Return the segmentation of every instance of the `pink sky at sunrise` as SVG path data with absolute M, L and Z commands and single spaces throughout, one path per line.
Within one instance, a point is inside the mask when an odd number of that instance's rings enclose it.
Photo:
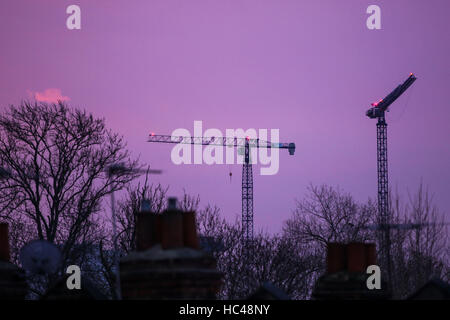
M 290 157 L 287 151 L 280 150 L 280 170 L 275 176 L 260 176 L 258 165 L 254 170 L 254 196 L 255 228 L 278 232 L 295 207 L 295 200 L 303 197 L 309 183 L 339 186 L 359 200 L 376 199 L 377 185 L 376 154 L 376 121 L 364 116 L 371 103 L 381 99 L 413 72 L 418 79 L 407 92 L 396 101 L 387 115 L 389 172 L 390 186 L 405 195 L 416 190 L 421 180 L 427 185 L 440 209 L 450 218 L 450 174 L 449 119 L 450 35 L 449 20 L 450 2 L 446 0 L 373 0 L 302 0 L 177 1 L 171 0 L 133 1 L 1 0 L 0 5 L 0 109 L 27 99 L 30 91 L 37 100 L 46 101 L 61 98 L 69 101 L 69 105 L 86 109 L 98 117 L 104 117 L 108 126 L 124 136 L 132 153 L 156 169 L 164 169 L 164 174 L 152 177 L 154 182 L 170 185 L 169 194 L 180 196 L 184 188 L 189 194 L 199 194 L 203 204 L 209 203 L 218 205 L 226 217 L 232 220 L 241 211 L 241 165 L 174 165 L 170 159 L 171 145 L 146 143 L 148 133 L 169 134 L 178 127 L 193 131 L 194 120 L 202 120 L 204 129 L 251 128 L 279 129 L 281 142 L 296 142 L 296 154 Z M 368 30 L 366 8 L 373 3 L 381 7 L 382 30 Z M 82 30 L 68 30 L 66 8 L 72 4 L 81 6 Z M 228 174 L 231 167 L 233 175 L 231 182 Z

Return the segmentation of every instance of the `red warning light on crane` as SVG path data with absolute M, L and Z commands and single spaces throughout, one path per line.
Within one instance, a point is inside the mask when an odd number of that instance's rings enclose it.
M 377 105 L 383 101 L 383 99 L 381 99 L 377 102 L 375 102 L 370 105 L 377 107 L 375 106 L 379 106 Z

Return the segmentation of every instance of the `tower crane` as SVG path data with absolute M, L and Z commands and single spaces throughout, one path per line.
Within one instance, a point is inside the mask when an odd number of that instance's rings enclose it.
M 242 226 L 243 236 L 245 243 L 249 243 L 253 238 L 253 182 L 252 163 L 250 160 L 250 148 L 269 148 L 288 149 L 290 155 L 293 155 L 295 151 L 295 143 L 275 143 L 258 139 L 231 137 L 200 137 L 182 136 L 158 135 L 151 133 L 147 141 L 150 142 L 180 144 L 203 145 L 211 145 L 243 148 L 244 152 L 244 158 L 242 170 Z
M 373 107 L 366 111 L 366 116 L 372 119 L 377 119 L 377 161 L 378 183 L 378 208 L 379 230 L 382 230 L 381 243 L 382 256 L 387 270 L 388 278 L 390 278 L 391 270 L 390 247 L 390 218 L 388 190 L 388 174 L 387 151 L 387 124 L 385 118 L 385 113 L 390 105 L 411 86 L 413 82 L 417 79 L 413 73 L 410 73 L 409 77 L 401 84 L 397 86 L 394 90 L 383 99 L 371 104 Z

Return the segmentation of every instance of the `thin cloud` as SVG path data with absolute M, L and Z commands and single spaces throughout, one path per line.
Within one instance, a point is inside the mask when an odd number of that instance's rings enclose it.
M 32 92 L 33 97 L 38 101 L 43 102 L 52 103 L 56 103 L 59 101 L 67 101 L 71 99 L 67 96 L 63 96 L 60 89 L 54 88 L 51 88 L 47 89 L 42 92 Z

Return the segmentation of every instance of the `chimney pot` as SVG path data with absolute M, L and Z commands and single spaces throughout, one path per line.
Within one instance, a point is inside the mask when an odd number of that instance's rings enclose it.
M 143 199 L 141 202 L 141 210 L 139 211 L 144 212 L 150 212 L 151 210 L 151 204 L 150 200 L 146 199 Z
M 328 243 L 327 248 L 327 272 L 329 273 L 333 273 L 345 270 L 346 268 L 346 248 L 345 244 L 339 243 Z
M 191 211 L 192 212 L 184 212 L 183 215 L 183 238 L 184 246 L 187 247 L 195 249 L 199 249 L 200 248 L 199 243 L 199 238 L 198 240 L 196 221 L 195 216 L 195 212 Z
M 177 210 L 168 210 L 161 215 L 161 245 L 163 249 L 170 249 L 183 247 L 183 219 L 182 212 Z
M 159 243 L 159 234 L 158 221 L 161 216 L 148 212 L 140 212 L 137 217 L 136 226 L 136 247 L 137 251 L 143 251 L 148 249 Z
M 175 197 L 171 197 L 169 198 L 168 199 L 168 210 L 176 210 L 177 208 L 177 198 Z
M 366 264 L 365 245 L 366 244 L 362 243 L 352 242 L 354 243 L 349 243 L 347 246 L 347 259 L 348 271 L 351 272 L 365 272 L 366 267 L 365 266 Z

